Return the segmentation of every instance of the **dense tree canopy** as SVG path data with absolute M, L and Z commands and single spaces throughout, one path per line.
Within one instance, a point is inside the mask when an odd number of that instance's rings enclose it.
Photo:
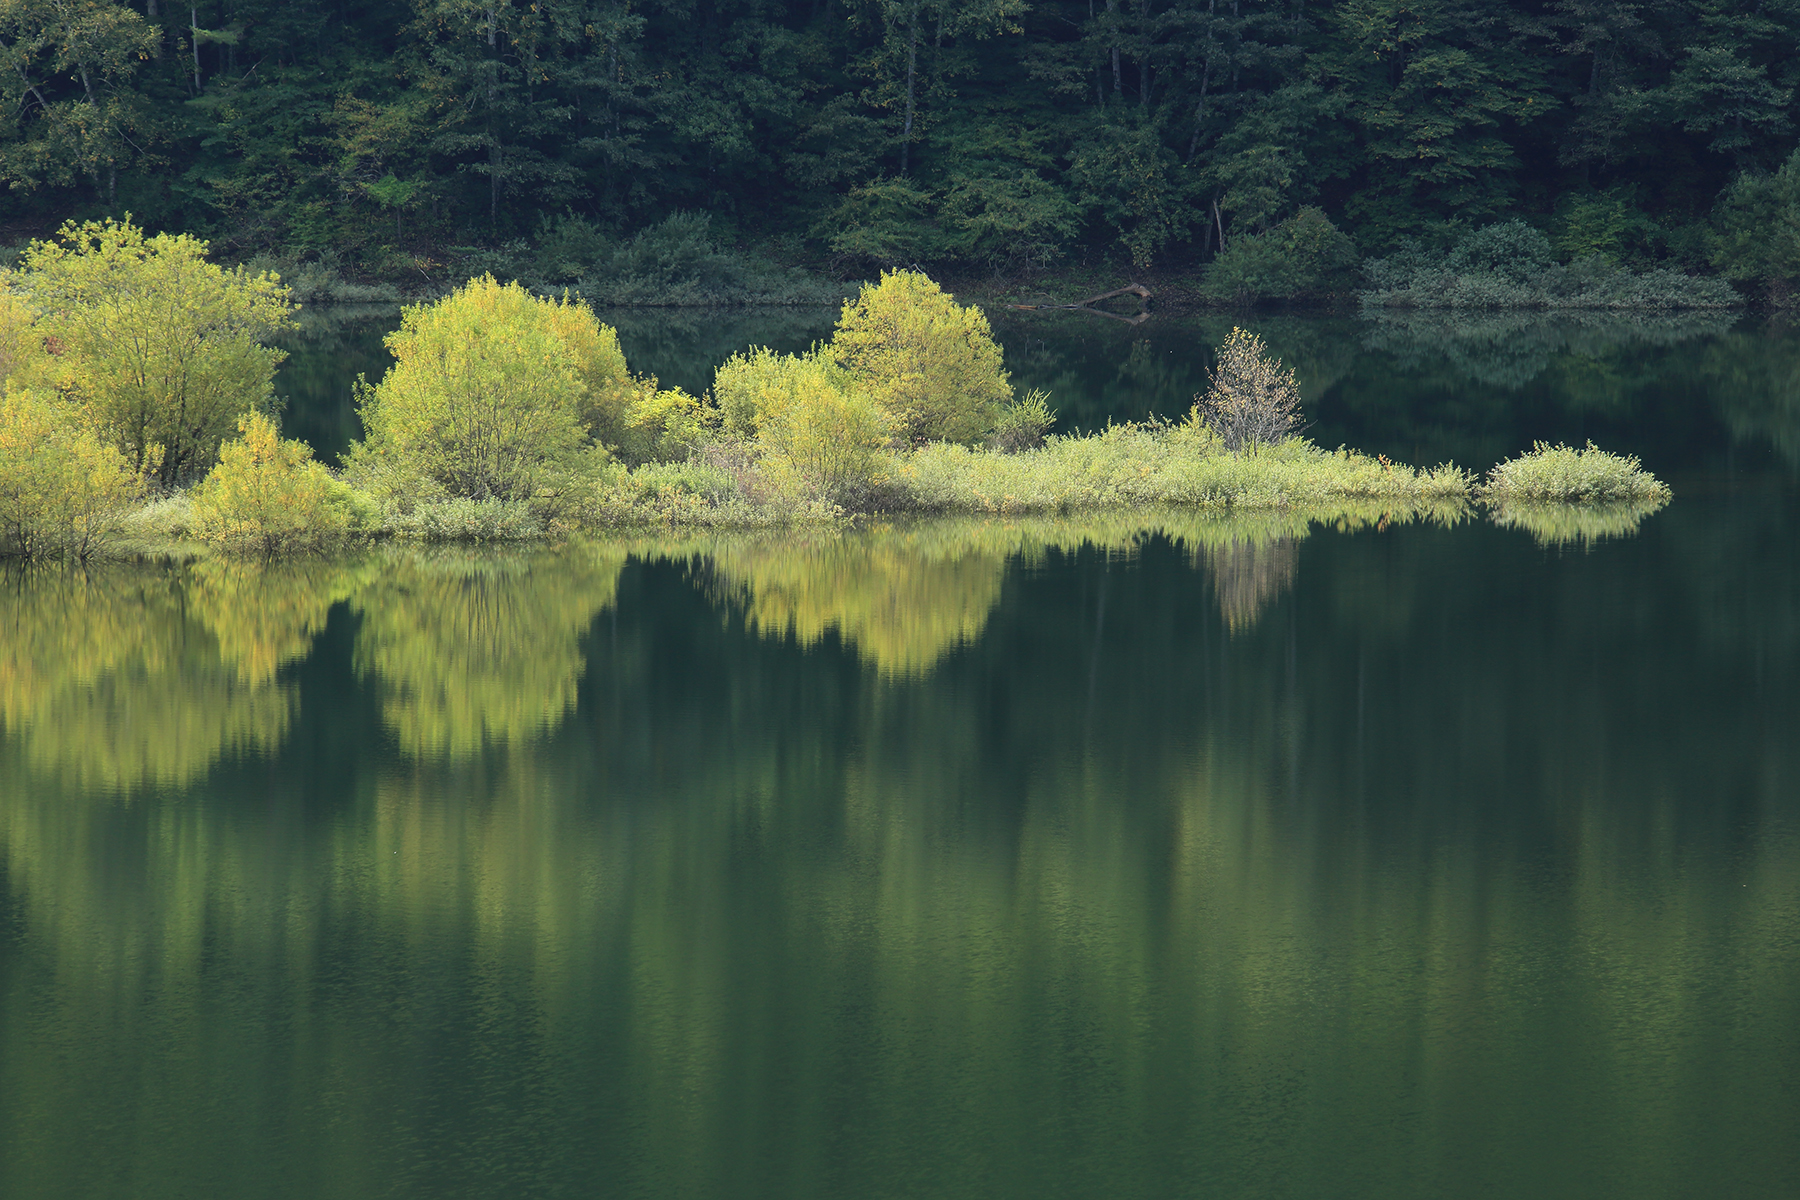
M 689 209 L 712 213 L 716 232 L 874 264 L 959 260 L 1001 267 L 1040 264 L 1082 246 L 1150 263 L 1197 259 L 1315 205 L 1373 254 L 1405 237 L 1511 214 L 1536 215 L 1577 249 L 1607 235 L 1636 257 L 1705 261 L 1707 214 L 1733 180 L 1775 172 L 1795 148 L 1800 6 L 1796 0 L 890 0 L 205 0 L 193 6 L 148 0 L 0 0 L 0 221 L 19 236 L 68 217 L 132 212 L 152 226 L 201 233 L 229 252 L 335 253 L 371 272 L 415 277 L 458 247 L 543 239 L 553 219 L 579 218 L 614 239 Z

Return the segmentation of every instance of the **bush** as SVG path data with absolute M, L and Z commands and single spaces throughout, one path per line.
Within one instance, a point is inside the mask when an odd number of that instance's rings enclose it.
M 1800 151 L 1796 151 L 1773 175 L 1742 174 L 1731 184 L 1714 209 L 1714 230 L 1709 240 L 1710 260 L 1730 279 L 1768 283 L 1779 302 L 1789 302 L 1792 281 L 1800 275 Z
M 188 236 L 161 234 L 149 238 L 128 220 L 64 224 L 55 242 L 33 242 L 24 256 L 22 279 L 33 305 L 42 312 L 38 329 L 58 346 L 68 368 L 68 385 L 87 410 L 90 422 L 126 455 L 135 471 L 151 473 L 166 487 L 204 474 L 240 415 L 270 402 L 273 374 L 285 355 L 261 342 L 292 323 L 287 290 L 274 275 L 224 268 L 206 261 L 207 243 Z
M 359 407 L 368 437 L 350 456 L 351 479 L 368 478 L 376 490 L 390 490 L 394 475 L 422 477 L 451 497 L 527 501 L 555 466 L 576 461 L 589 440 L 583 417 L 604 427 L 616 411 L 594 401 L 594 392 L 622 373 L 622 356 L 615 363 L 616 337 L 609 340 L 585 305 L 535 297 L 517 284 L 502 285 L 485 275 L 436 303 L 405 308 L 401 327 L 385 339 L 397 362 L 376 386 L 360 388 Z
M 1003 405 L 1011 401 L 1013 392 L 985 315 L 979 309 L 961 306 L 924 274 L 911 271 L 884 272 L 878 284 L 865 285 L 854 302 L 845 303 L 829 351 L 890 417 L 895 437 L 906 443 L 940 440 L 969 444 L 980 440 L 993 426 Z
M 1034 389 L 1023 399 L 1008 406 L 1002 411 L 988 442 L 990 447 L 1003 453 L 1016 453 L 1041 447 L 1056 418 L 1056 413 L 1047 406 L 1048 393 Z
M 718 414 L 699 399 L 678 388 L 660 390 L 653 376 L 638 381 L 637 395 L 627 410 L 623 432 L 614 446 L 620 458 L 632 465 L 685 458 L 711 438 L 718 423 Z
M 885 461 L 881 450 L 890 435 L 891 419 L 863 387 L 857 376 L 819 352 L 801 356 L 778 355 L 761 347 L 729 359 L 715 374 L 714 393 L 727 434 L 754 439 L 765 458 L 762 468 L 776 487 L 791 496 L 805 495 L 854 506 L 864 504 L 885 479 Z
M 1416 243 L 1406 243 L 1392 255 L 1364 263 L 1365 288 L 1359 295 L 1365 307 L 1477 309 L 1533 308 L 1544 309 L 1649 309 L 1728 308 L 1741 300 L 1724 279 L 1692 277 L 1667 267 L 1635 273 L 1600 255 L 1585 256 L 1565 265 L 1557 263 L 1550 240 L 1523 221 L 1514 220 L 1485 227 L 1465 236 L 1446 252 L 1435 253 Z
M 132 500 L 141 492 L 141 480 L 121 453 L 85 428 L 62 401 L 15 387 L 0 398 L 0 542 L 28 558 L 66 554 L 86 560 L 117 532 Z
M 1207 392 L 1197 398 L 1193 415 L 1219 437 L 1226 449 L 1233 451 L 1277 444 L 1300 429 L 1300 393 L 1293 373 L 1267 351 L 1259 335 L 1235 327 L 1217 352 L 1217 367 L 1209 372 L 1211 383 Z
M 1642 468 L 1636 456 L 1619 456 L 1600 450 L 1590 441 L 1582 450 L 1537 441 L 1532 450 L 1492 467 L 1480 495 L 1489 502 L 1552 501 L 1616 503 L 1621 502 L 1665 503 L 1670 494 L 1668 487 Z
M 545 536 L 544 526 L 527 503 L 490 497 L 482 499 L 453 497 L 422 502 L 401 513 L 390 514 L 389 527 L 396 536 L 428 542 L 509 542 L 537 540 Z
M 1351 285 L 1358 259 L 1354 243 L 1334 226 L 1320 210 L 1309 207 L 1263 233 L 1240 235 L 1207 267 L 1201 287 L 1203 293 L 1216 300 L 1245 304 L 1261 299 L 1291 299 L 1328 294 Z
M 240 438 L 221 445 L 218 463 L 192 495 L 192 533 L 234 551 L 270 554 L 332 545 L 379 520 L 375 504 L 329 474 L 313 457 L 309 446 L 298 440 L 282 440 L 272 420 L 258 412 L 239 419 Z

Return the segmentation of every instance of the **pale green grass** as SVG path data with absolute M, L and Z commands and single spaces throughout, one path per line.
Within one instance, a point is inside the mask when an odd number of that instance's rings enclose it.
M 1473 479 L 1450 464 L 1424 471 L 1347 450 L 1327 451 L 1299 438 L 1253 451 L 1228 452 L 1194 427 L 1126 424 L 1090 436 L 1052 438 L 1040 449 L 1012 456 L 939 443 L 924 447 L 897 463 L 896 482 L 917 511 L 951 513 L 1064 513 L 1095 509 L 1157 505 L 1245 509 L 1279 509 L 1372 500 L 1401 504 L 1456 502 L 1467 498 Z

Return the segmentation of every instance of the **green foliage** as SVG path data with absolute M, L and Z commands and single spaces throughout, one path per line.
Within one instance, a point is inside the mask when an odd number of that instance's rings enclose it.
M 672 0 L 585 6 L 386 0 L 346 7 L 321 0 L 226 0 L 149 19 L 123 0 L 0 0 L 0 222 L 25 229 L 75 213 L 136 211 L 154 228 L 195 230 L 234 255 L 291 257 L 313 269 L 282 272 L 318 297 L 380 287 L 434 291 L 483 271 L 614 305 L 811 301 L 833 288 L 788 266 L 807 253 L 861 270 L 923 263 L 1029 274 L 1074 249 L 1089 263 L 1171 266 L 1266 230 L 1314 202 L 1361 245 L 1389 252 L 1405 237 L 1524 210 L 1550 217 L 1559 257 L 1606 257 L 1642 269 L 1686 248 L 1681 233 L 1736 177 L 1773 170 L 1792 150 L 1800 11 L 1789 3 L 1389 0 L 1086 3 L 1073 0 L 726 6 L 701 13 Z
M 1643 212 L 1623 189 L 1613 189 L 1603 192 L 1573 192 L 1564 195 L 1557 203 L 1552 244 L 1557 255 L 1564 261 L 1593 256 L 1612 262 L 1642 264 L 1652 261 L 1654 248 L 1664 239 L 1663 229 Z
M 620 241 L 586 219 L 564 213 L 541 225 L 536 249 L 528 254 L 522 241 L 514 252 L 500 254 L 464 253 L 467 263 L 540 285 L 573 287 L 587 302 L 609 305 L 669 306 L 830 303 L 841 299 L 843 290 L 803 270 L 781 267 L 761 256 L 721 245 L 713 229 L 710 213 L 679 212 Z
M 281 439 L 273 422 L 261 413 L 252 413 L 239 420 L 240 438 L 221 445 L 218 463 L 192 494 L 193 535 L 234 551 L 267 554 L 337 545 L 354 532 L 372 527 L 380 518 L 375 504 L 330 475 L 303 442 Z
M 182 234 L 148 236 L 128 220 L 64 224 L 55 241 L 33 241 L 23 258 L 21 286 L 40 313 L 38 331 L 57 347 L 66 373 L 60 385 L 83 405 L 90 421 L 130 459 L 136 471 L 154 471 L 161 484 L 168 487 L 203 474 L 213 463 L 219 444 L 243 413 L 269 405 L 274 371 L 286 355 L 262 342 L 292 323 L 287 291 L 276 277 L 207 262 L 207 243 Z
M 710 439 L 718 424 L 718 412 L 679 388 L 659 389 L 654 378 L 645 379 L 627 413 L 623 433 L 616 447 L 619 458 L 632 464 L 685 458 Z
M 1469 309 L 1537 308 L 1548 309 L 1640 309 L 1727 308 L 1742 302 L 1730 285 L 1719 279 L 1694 277 L 1666 267 L 1635 273 L 1596 253 L 1561 265 L 1547 236 L 1521 220 L 1509 220 L 1472 231 L 1443 252 L 1433 252 L 1414 242 L 1405 242 L 1391 255 L 1364 263 L 1365 290 L 1360 294 L 1364 306 Z
M 1710 245 L 1711 262 L 1730 279 L 1774 284 L 1784 302 L 1790 292 L 1791 281 L 1800 276 L 1800 151 L 1793 153 L 1776 173 L 1766 175 L 1746 173 L 1737 177 L 1715 207 Z
M 997 269 L 1031 269 L 1049 264 L 1078 230 L 1079 209 L 1063 191 L 1034 171 L 1021 168 L 1010 172 L 958 176 L 944 193 L 939 210 L 945 230 L 944 249 L 951 256 L 981 262 Z
M 1537 441 L 1532 450 L 1492 467 L 1480 492 L 1483 499 L 1492 503 L 1557 501 L 1593 503 L 1665 503 L 1670 496 L 1668 486 L 1643 469 L 1636 456 L 1619 456 L 1600 450 L 1590 441 L 1582 450 Z
M 1280 443 L 1300 429 L 1300 393 L 1294 373 L 1268 352 L 1259 335 L 1234 327 L 1217 352 L 1217 367 L 1210 372 L 1210 387 L 1197 399 L 1189 420 L 1203 424 L 1230 451 L 1253 451 Z
M 1448 506 L 1447 512 L 1459 511 L 1471 484 L 1467 474 L 1448 465 L 1425 472 L 1351 452 L 1328 452 L 1296 438 L 1253 454 L 1227 452 L 1201 423 L 1182 425 L 1118 424 L 1092 436 L 1051 437 L 1040 450 L 1008 455 L 945 444 L 924 446 L 901 462 L 897 481 L 913 506 L 924 511 L 1009 514 L 1052 513 L 1148 505 L 1273 509 L 1369 500 L 1412 506 Z
M 1263 233 L 1240 235 L 1207 267 L 1201 290 L 1211 298 L 1245 304 L 1261 299 L 1289 299 L 1326 294 L 1345 288 L 1352 282 L 1359 259 L 1353 242 L 1333 225 L 1321 210 L 1308 207 Z
M 1132 109 L 1130 115 L 1115 121 L 1111 112 L 1074 149 L 1069 174 L 1079 204 L 1100 212 L 1137 268 L 1147 268 L 1165 247 L 1185 234 L 1191 208 L 1174 151 L 1163 142 L 1154 125 Z
M 1004 453 L 1016 453 L 1040 447 L 1056 420 L 1056 412 L 1048 407 L 1048 393 L 1035 388 L 1022 399 L 1017 400 L 1003 409 L 989 438 L 989 446 Z
M 473 280 L 439 303 L 406 308 L 401 327 L 386 339 L 396 364 L 376 386 L 362 388 L 359 407 L 368 438 L 352 455 L 351 479 L 367 478 L 382 490 L 381 476 L 396 472 L 429 480 L 447 495 L 474 500 L 530 500 L 555 466 L 577 461 L 588 440 L 583 407 L 597 402 L 596 390 L 615 377 L 616 338 L 609 343 L 584 305 L 535 297 L 517 284 L 501 285 L 488 276 Z M 603 426 L 615 417 L 615 410 L 602 406 L 591 420 Z
M 0 142 L 0 176 L 11 188 L 29 191 L 42 187 L 71 187 L 78 179 L 91 184 L 93 195 L 110 203 L 115 197 L 118 170 L 141 157 L 153 123 L 143 96 L 131 86 L 136 73 L 160 38 L 139 13 L 109 0 L 11 0 L 0 5 L 0 103 L 13 136 Z M 79 82 L 79 89 L 58 87 L 63 81 Z
M 940 259 L 948 247 L 948 240 L 932 218 L 934 195 L 907 178 L 880 178 L 851 189 L 814 231 L 835 255 L 887 267 Z
M 1012 399 L 1012 389 L 985 316 L 979 309 L 960 306 L 927 276 L 913 271 L 884 272 L 878 284 L 865 285 L 855 301 L 845 303 L 829 351 L 892 421 L 894 435 L 907 444 L 936 439 L 971 444 L 991 430 L 1001 408 Z
M 882 450 L 890 435 L 891 416 L 863 384 L 861 378 L 821 350 L 802 356 L 779 355 L 759 346 L 730 359 L 716 371 L 713 393 L 727 435 L 753 440 L 764 456 L 758 467 L 776 490 L 792 497 L 810 497 L 853 506 L 860 505 L 883 483 L 886 462 Z
M 119 452 L 86 429 L 66 404 L 33 391 L 11 388 L 0 399 L 0 547 L 31 557 L 67 555 L 84 560 L 96 552 L 118 531 L 129 505 L 141 491 L 141 480 Z
M 527 502 L 492 497 L 481 499 L 451 497 L 426 501 L 389 515 L 387 527 L 396 537 L 426 542 L 498 543 L 539 540 L 547 535 L 544 526 Z

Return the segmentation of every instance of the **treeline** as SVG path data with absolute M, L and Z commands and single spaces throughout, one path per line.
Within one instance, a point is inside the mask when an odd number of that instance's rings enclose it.
M 791 293 L 731 256 L 746 241 L 776 261 L 835 262 L 853 272 L 911 261 L 1020 272 L 1099 253 L 1145 266 L 1194 264 L 1315 208 L 1365 255 L 1388 255 L 1413 237 L 1443 243 L 1503 217 L 1526 216 L 1563 261 L 1600 256 L 1639 270 L 1663 263 L 1778 284 L 1800 270 L 1800 240 L 1764 233 L 1800 207 L 1800 166 L 1782 172 L 1795 146 L 1800 6 L 1738 0 L 1252 0 L 704 0 L 215 0 L 173 7 L 165 0 L 16 0 L 0 6 L 0 212 L 15 231 L 44 232 L 65 216 L 134 213 L 150 226 L 205 234 L 226 254 L 321 258 L 394 282 L 460 283 L 470 259 L 551 285 L 599 278 L 653 279 L 680 255 L 717 290 Z M 672 217 L 690 224 L 640 240 Z

